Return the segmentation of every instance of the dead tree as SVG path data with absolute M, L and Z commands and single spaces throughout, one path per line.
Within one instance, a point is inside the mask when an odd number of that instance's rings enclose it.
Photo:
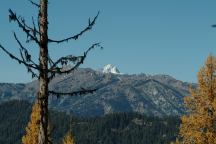
M 14 37 L 19 46 L 20 56 L 16 56 L 10 52 L 3 46 L 0 43 L 0 48 L 11 58 L 15 60 L 20 64 L 24 65 L 27 69 L 27 70 L 32 76 L 32 78 L 36 77 L 39 81 L 39 89 L 38 93 L 37 100 L 40 106 L 41 111 L 40 118 L 40 130 L 38 139 L 40 144 L 46 144 L 51 143 L 48 139 L 48 98 L 50 95 L 59 97 L 60 96 L 72 96 L 85 94 L 92 93 L 96 91 L 96 89 L 91 89 L 81 88 L 78 91 L 66 92 L 49 91 L 48 86 L 50 82 L 56 75 L 67 74 L 73 71 L 79 67 L 84 61 L 87 55 L 90 51 L 96 47 L 102 48 L 99 43 L 95 43 L 86 50 L 83 55 L 79 56 L 70 55 L 61 57 L 55 62 L 49 57 L 48 43 L 56 43 L 58 44 L 72 40 L 76 40 L 87 31 L 91 30 L 95 23 L 99 13 L 95 16 L 93 20 L 89 19 L 87 27 L 85 28 L 79 33 L 73 36 L 59 40 L 53 40 L 48 37 L 48 0 L 42 0 L 38 3 L 28 0 L 38 9 L 39 13 L 38 11 L 37 25 L 32 18 L 32 25 L 28 25 L 23 17 L 19 16 L 13 11 L 10 8 L 9 13 L 9 20 L 15 22 L 23 31 L 27 37 L 26 43 L 33 41 L 38 45 L 39 49 L 39 63 L 36 63 L 32 58 L 27 48 L 24 47 L 18 38 L 14 31 Z M 68 69 L 64 69 L 63 66 L 73 63 L 73 66 Z

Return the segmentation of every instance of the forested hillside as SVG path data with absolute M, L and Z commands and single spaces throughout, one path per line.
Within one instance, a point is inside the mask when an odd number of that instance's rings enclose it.
M 169 143 L 170 141 L 175 139 L 176 134 L 178 131 L 177 127 L 179 123 L 179 119 L 172 117 L 163 118 L 149 117 L 143 116 L 138 114 L 126 113 L 113 114 L 107 115 L 103 117 L 91 118 L 75 118 L 61 112 L 51 111 L 51 115 L 50 118 L 52 123 L 51 127 L 52 131 L 52 138 L 54 141 L 54 143 L 59 143 L 64 135 L 68 130 L 71 126 L 77 144 L 129 144 L 150 144 Z M 28 121 L 31 110 L 31 106 L 28 102 L 22 101 L 9 101 L 11 102 L 6 102 L 0 105 L 0 143 L 10 144 L 8 143 L 17 144 L 21 144 L 21 138 L 25 131 L 25 127 Z M 70 121 L 72 122 L 70 126 Z
M 99 88 L 97 92 L 80 97 L 64 97 L 58 100 L 55 96 L 51 96 L 49 106 L 54 109 L 72 113 L 78 116 L 101 116 L 112 113 L 119 112 L 131 112 L 140 113 L 151 116 L 180 116 L 185 113 L 185 109 L 183 106 L 183 97 L 188 95 L 188 88 L 190 85 L 195 86 L 195 84 L 188 83 L 180 81 L 168 75 L 159 75 L 133 74 L 135 75 L 120 74 L 104 73 L 88 68 L 78 68 L 75 72 L 64 75 L 57 75 L 50 84 L 50 90 L 56 90 L 62 92 L 68 92 L 72 90 L 78 91 L 81 87 L 90 87 Z M 10 100 L 18 99 L 32 101 L 37 97 L 38 81 L 33 81 L 30 83 L 22 84 L 0 83 L 0 102 Z

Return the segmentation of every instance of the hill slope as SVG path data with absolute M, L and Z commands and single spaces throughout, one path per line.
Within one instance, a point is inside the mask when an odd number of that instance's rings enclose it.
M 178 118 L 172 117 L 161 118 L 153 117 L 149 117 L 137 114 L 132 113 L 128 113 L 110 114 L 103 117 L 89 118 L 79 118 L 71 117 L 62 112 L 50 111 L 51 127 L 54 127 L 52 134 L 52 139 L 55 144 L 60 144 L 63 136 L 69 129 L 71 126 L 73 134 L 75 137 L 76 143 L 81 144 L 145 144 L 167 144 L 174 140 L 178 131 L 179 122 Z M 25 127 L 27 124 L 30 116 L 31 106 L 28 102 L 22 101 L 11 101 L 0 104 L 0 144 L 21 144 L 21 138 L 25 132 Z
M 79 96 L 73 97 L 63 97 L 59 99 L 51 96 L 50 101 L 50 106 L 55 109 L 65 111 L 81 116 L 99 116 L 115 112 L 136 112 L 149 115 L 158 116 L 181 115 L 186 111 L 183 107 L 183 97 L 188 94 L 189 83 L 182 82 L 171 77 L 166 75 L 157 75 L 151 76 L 143 74 L 135 75 L 120 74 L 104 73 L 87 68 L 83 69 L 79 69 L 74 72 L 67 75 L 58 76 L 52 81 L 49 89 L 62 92 L 68 92 L 76 90 L 80 90 L 80 88 L 100 88 L 97 92 L 92 95 Z M 34 81 L 26 84 L 0 84 L 0 101 L 4 101 L 14 99 L 23 99 L 31 101 L 36 97 L 38 82 Z

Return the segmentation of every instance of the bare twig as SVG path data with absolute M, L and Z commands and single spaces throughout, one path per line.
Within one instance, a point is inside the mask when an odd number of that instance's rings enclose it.
M 27 68 L 26 66 L 28 72 L 31 73 L 33 79 L 34 78 L 37 77 L 35 78 L 39 79 L 38 73 L 37 75 L 31 68 Z
M 48 39 L 48 42 L 53 42 L 57 43 L 68 42 L 68 41 L 73 39 L 76 40 L 83 34 L 88 31 L 91 30 L 97 19 L 99 14 L 99 11 L 98 13 L 94 18 L 92 22 L 89 18 L 88 26 L 83 30 L 79 33 L 73 36 L 60 40 L 56 40 Z
M 30 3 L 38 8 L 40 8 L 40 5 L 30 0 L 29 1 Z
M 10 57 L 15 60 L 20 64 L 23 64 L 25 67 L 26 65 L 26 67 L 29 73 L 30 72 L 32 74 L 32 78 L 37 77 L 38 79 L 38 75 L 31 69 L 39 70 L 40 69 L 33 64 L 29 64 L 24 60 L 22 60 L 18 58 L 11 53 L 7 50 L 0 44 L 0 48 Z
M 0 44 L 0 48 L 9 56 L 13 59 L 15 60 L 20 64 L 22 64 L 30 68 L 32 68 L 38 70 L 40 69 L 33 64 L 29 64 L 22 60 L 18 58 L 11 53 L 7 50 Z
M 35 67 L 37 67 L 39 70 L 39 66 L 33 61 L 32 62 L 31 55 L 27 52 L 29 51 L 25 48 L 23 46 L 19 40 L 18 39 L 16 35 L 16 33 L 14 33 L 14 36 L 16 40 L 20 47 L 19 51 L 20 49 L 20 55 L 22 59 L 22 61 L 27 63 L 28 65 L 30 61 Z M 39 78 L 39 77 L 30 67 L 26 66 L 28 72 L 31 73 L 33 79 L 34 77 Z M 23 56 L 23 52 L 24 50 L 24 54 Z
M 33 34 L 36 38 L 37 34 L 40 35 L 40 33 L 37 29 L 34 21 L 34 18 L 32 16 L 32 21 L 34 28 L 33 27 L 32 31 Z
M 76 64 L 71 68 L 67 70 L 62 70 L 61 68 L 57 67 L 57 64 L 60 63 L 61 60 L 65 58 L 63 57 L 61 58 L 55 62 L 53 67 L 52 67 L 48 70 L 51 74 L 49 78 L 50 80 L 54 78 L 56 74 L 67 74 L 73 71 L 78 68 L 81 64 L 83 64 L 85 59 L 86 59 L 87 54 L 93 49 L 96 47 L 98 47 L 103 48 L 100 45 L 100 43 L 96 43 L 94 44 L 90 47 L 88 48 L 86 52 L 84 52 L 83 56 L 74 57 L 70 57 L 75 60 L 76 60 Z
M 58 64 L 61 64 L 63 67 L 63 65 L 67 65 L 69 62 L 73 62 L 74 63 L 79 60 L 82 56 L 77 56 L 69 55 L 67 56 L 59 58 L 55 63 L 54 62 L 50 69 L 55 69 L 53 68 L 57 67 Z
M 31 58 L 31 56 L 28 51 L 21 43 L 18 39 L 15 32 L 14 31 L 14 35 L 15 39 L 19 45 L 21 49 L 20 48 L 20 53 L 22 57 L 23 61 L 28 62 L 26 63 L 30 62 L 36 67 L 39 69 L 39 65 L 36 64 Z M 24 58 L 22 51 L 24 51 L 25 59 Z
M 9 19 L 11 21 L 16 21 L 19 27 L 26 33 L 27 37 L 27 42 L 29 42 L 29 39 L 28 39 L 30 36 L 30 40 L 34 40 L 37 44 L 40 44 L 39 41 L 35 35 L 34 37 L 34 28 L 32 28 L 26 25 L 25 21 L 22 17 L 21 21 L 11 9 L 9 9 L 9 14 L 10 12 Z M 33 35 L 31 33 L 32 31 Z
M 53 66 L 54 64 L 54 63 L 49 54 L 48 56 L 48 62 L 51 68 Z

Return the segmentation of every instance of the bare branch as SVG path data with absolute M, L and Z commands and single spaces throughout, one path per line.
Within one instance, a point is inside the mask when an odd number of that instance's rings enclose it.
M 34 78 L 37 77 L 35 78 L 39 79 L 38 73 L 37 75 L 31 68 L 27 68 L 26 66 L 28 72 L 31 73 L 33 79 Z
M 27 63 L 30 62 L 36 67 L 39 69 L 39 65 L 36 64 L 31 58 L 31 56 L 28 51 L 21 43 L 18 39 L 15 32 L 14 31 L 14 35 L 15 39 L 19 45 L 20 47 L 20 53 L 23 60 L 24 61 Z M 23 53 L 22 52 L 24 52 L 24 56 Z M 24 57 L 25 54 L 25 59 Z
M 93 49 L 96 47 L 104 48 L 99 44 L 101 43 L 96 43 L 94 44 L 90 47 L 88 48 L 86 52 L 84 52 L 83 56 L 74 57 L 74 56 L 67 57 L 63 57 L 58 60 L 54 63 L 53 67 L 52 67 L 48 70 L 51 74 L 51 76 L 49 78 L 50 80 L 54 78 L 56 74 L 67 74 L 73 71 L 78 68 L 81 64 L 83 64 L 85 59 L 86 59 L 87 54 Z M 57 64 L 61 62 L 62 59 L 66 59 L 69 60 L 67 59 L 75 60 L 76 64 L 71 68 L 67 70 L 62 70 L 62 68 L 57 67 Z
M 15 13 L 10 9 L 9 8 L 9 13 L 10 13 L 9 17 L 9 21 L 16 21 L 19 27 L 25 32 L 27 36 L 27 41 L 25 42 L 30 42 L 28 41 L 33 40 L 38 44 L 39 44 L 39 41 L 36 36 L 34 36 L 35 29 L 30 27 L 26 25 L 25 21 L 22 17 L 20 21 L 20 17 L 17 17 Z M 32 32 L 33 34 L 30 33 Z M 30 40 L 29 38 L 30 36 Z
M 213 29 L 214 28 L 216 27 L 216 24 L 212 25 Z
M 34 21 L 34 18 L 32 16 L 32 21 L 34 28 L 33 27 L 32 31 L 33 34 L 36 38 L 37 34 L 40 35 L 40 33 L 37 29 Z
M 25 67 L 26 65 L 26 67 L 29 73 L 30 72 L 32 74 L 32 78 L 37 77 L 38 79 L 38 75 L 31 69 L 38 70 L 40 69 L 33 64 L 29 64 L 25 61 L 18 58 L 11 53 L 7 50 L 0 44 L 0 48 L 11 58 L 15 60 L 20 64 L 23 64 Z
M 50 69 L 54 69 L 53 68 L 57 67 L 58 64 L 61 64 L 62 66 L 66 65 L 70 62 L 76 63 L 74 62 L 76 62 L 82 58 L 82 56 L 78 56 L 68 55 L 69 56 L 62 57 L 59 59 L 54 63 L 53 64 Z
M 32 20 L 33 28 L 27 25 L 23 19 L 22 20 L 23 25 L 32 33 L 32 37 L 33 35 L 37 40 L 37 36 L 41 35 L 40 34 L 39 30 L 37 29 L 34 21 L 34 19 L 32 16 Z M 31 40 L 27 40 L 27 42 L 29 41 Z
M 96 89 L 87 89 L 81 88 L 81 90 L 77 91 L 70 92 L 66 93 L 61 92 L 49 91 L 49 94 L 55 96 L 57 96 L 58 99 L 60 96 L 76 96 L 81 95 L 92 94 L 96 91 L 98 90 Z
M 48 56 L 48 62 L 51 68 L 53 66 L 54 64 L 54 63 L 49 54 Z
M 40 5 L 30 0 L 28 0 L 30 3 L 38 8 L 40 8 Z
M 22 64 L 26 66 L 27 67 L 32 68 L 38 70 L 40 69 L 33 64 L 29 64 L 22 60 L 18 58 L 11 53 L 7 50 L 0 44 L 0 48 L 10 57 L 15 60 L 20 64 Z
M 83 34 L 88 31 L 91 30 L 97 19 L 99 14 L 99 11 L 98 13 L 94 18 L 92 22 L 89 17 L 88 26 L 86 28 L 79 33 L 73 36 L 60 40 L 56 40 L 48 39 L 48 42 L 53 42 L 57 43 L 68 42 L 68 41 L 73 39 L 76 40 Z

